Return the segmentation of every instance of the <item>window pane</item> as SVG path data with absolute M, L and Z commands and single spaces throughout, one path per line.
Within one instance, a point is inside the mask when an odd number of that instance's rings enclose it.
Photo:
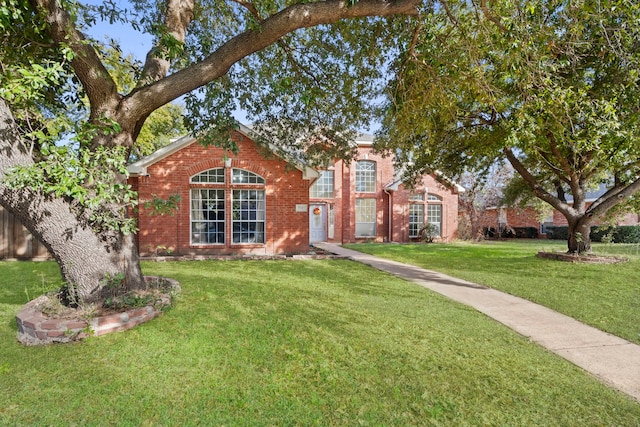
M 356 178 L 355 180 L 356 192 L 376 192 L 376 166 L 375 162 L 367 161 L 358 161 L 356 164 Z
M 320 176 L 312 185 L 310 189 L 310 198 L 334 198 L 334 171 L 321 171 Z
M 424 205 L 420 204 L 411 204 L 409 207 L 409 233 L 410 237 L 417 237 L 419 233 L 420 229 L 424 224 Z
M 376 199 L 356 199 L 356 236 L 363 237 L 370 237 L 375 236 L 376 212 Z
M 412 201 L 423 201 L 424 199 L 424 193 L 414 193 L 410 195 L 409 200 Z
M 224 183 L 225 179 L 224 168 L 217 168 L 215 169 L 209 169 L 191 177 L 191 183 Z
M 191 244 L 225 244 L 225 199 L 224 190 L 214 189 L 192 189 L 190 194 L 191 218 Z
M 429 204 L 427 211 L 427 219 L 428 223 L 433 225 L 437 227 L 436 235 L 442 236 L 442 231 L 441 227 L 442 219 L 442 205 L 438 204 Z
M 252 172 L 240 169 L 232 169 L 232 182 L 235 184 L 264 184 L 265 182 L 264 178 Z
M 233 190 L 232 231 L 233 235 L 232 239 L 233 243 L 265 243 L 265 214 L 266 206 L 264 190 Z
M 434 194 L 429 193 L 427 199 L 429 201 L 442 201 L 442 199 L 441 197 Z

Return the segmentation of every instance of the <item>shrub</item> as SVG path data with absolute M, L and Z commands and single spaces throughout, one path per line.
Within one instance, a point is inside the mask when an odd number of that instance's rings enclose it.
M 591 226 L 591 242 L 630 243 L 640 243 L 640 225 L 635 226 Z M 559 240 L 568 240 L 568 226 L 554 226 L 552 227 L 548 227 L 547 236 L 548 239 Z
M 538 238 L 538 229 L 535 227 L 510 227 L 504 229 L 501 234 L 501 237 L 506 238 Z

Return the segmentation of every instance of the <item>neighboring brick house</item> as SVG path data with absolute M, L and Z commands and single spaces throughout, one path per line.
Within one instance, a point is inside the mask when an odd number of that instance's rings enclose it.
M 482 226 L 487 229 L 492 229 L 500 232 L 508 227 L 514 229 L 518 228 L 522 229 L 527 227 L 537 229 L 539 237 L 545 237 L 547 232 L 547 227 L 560 226 L 568 226 L 567 220 L 559 211 L 555 210 L 540 221 L 539 215 L 536 210 L 530 207 L 522 208 L 512 207 L 494 208 L 486 209 L 482 221 Z M 628 213 L 614 222 L 619 226 L 640 224 L 640 215 L 633 213 Z M 601 221 L 596 220 L 592 225 L 600 225 Z M 586 203 L 589 205 L 596 199 L 592 198 Z
M 251 140 L 251 130 L 243 126 L 231 135 L 241 149 L 236 156 L 215 147 L 204 147 L 191 137 L 185 137 L 130 165 L 130 182 L 139 195 L 139 206 L 136 212 L 139 227 L 138 244 L 141 255 L 168 253 L 175 255 L 288 254 L 308 252 L 310 243 L 322 241 L 345 243 L 365 240 L 407 242 L 415 238 L 421 225 L 427 221 L 438 227 L 442 240 L 451 240 L 457 233 L 457 209 L 459 186 L 441 184 L 432 176 L 425 176 L 414 191 L 407 190 L 397 179 L 391 159 L 372 153 L 372 138 L 359 138 L 357 158 L 350 164 L 340 161 L 325 170 L 317 171 L 301 162 L 289 163 L 273 155 L 268 155 Z M 147 203 L 155 198 L 166 199 L 174 195 L 180 195 L 179 208 L 171 215 L 154 215 Z

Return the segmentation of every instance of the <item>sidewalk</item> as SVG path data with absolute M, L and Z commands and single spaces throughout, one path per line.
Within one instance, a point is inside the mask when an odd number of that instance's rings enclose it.
M 347 249 L 334 244 L 322 243 L 314 243 L 314 246 L 337 255 L 344 256 L 412 282 L 476 309 L 587 371 L 603 382 L 629 395 L 640 403 L 640 346 L 586 325 L 572 318 L 526 300 L 489 288 L 432 271 Z

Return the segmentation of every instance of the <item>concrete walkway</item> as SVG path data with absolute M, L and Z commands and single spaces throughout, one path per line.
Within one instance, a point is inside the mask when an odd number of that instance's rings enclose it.
M 417 284 L 474 308 L 589 372 L 605 383 L 629 395 L 640 403 L 640 346 L 586 325 L 572 318 L 526 300 L 489 288 L 432 271 L 347 249 L 334 244 L 315 243 L 314 246 L 340 256 L 344 256 Z

